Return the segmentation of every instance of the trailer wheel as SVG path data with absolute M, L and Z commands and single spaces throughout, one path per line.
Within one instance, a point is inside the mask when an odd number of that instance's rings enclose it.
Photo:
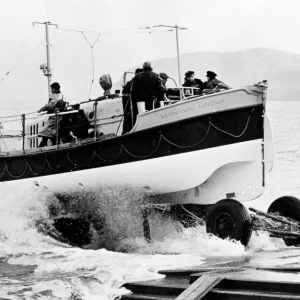
M 220 201 L 216 203 L 208 213 L 206 223 L 206 229 L 208 233 L 211 233 L 223 239 L 227 238 L 236 240 L 241 242 L 245 246 L 247 245 L 251 237 L 252 231 L 251 226 L 251 218 L 248 212 L 244 206 L 239 202 L 235 200 L 231 199 L 226 199 Z
M 284 196 L 277 199 L 273 202 L 271 204 L 269 208 L 268 209 L 268 213 L 278 213 L 283 216 L 287 218 L 290 218 L 296 221 L 300 222 L 300 201 L 298 198 L 291 196 Z M 298 239 L 293 239 L 283 238 L 284 241 L 287 246 L 295 246 L 300 244 L 300 240 Z

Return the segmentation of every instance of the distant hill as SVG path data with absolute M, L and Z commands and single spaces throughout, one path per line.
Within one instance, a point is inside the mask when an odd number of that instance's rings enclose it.
M 232 87 L 237 87 L 254 83 L 264 79 L 268 80 L 269 85 L 268 96 L 268 100 L 275 101 L 300 101 L 300 55 L 277 50 L 262 48 L 257 48 L 242 51 L 221 53 L 217 52 L 200 52 L 181 55 L 180 59 L 181 63 L 182 79 L 183 80 L 185 71 L 192 69 L 196 72 L 196 77 L 206 81 L 205 75 L 207 70 L 213 70 L 218 74 L 218 78 Z M 152 65 L 155 72 L 165 72 L 170 76 L 177 80 L 177 68 L 176 57 L 151 61 Z M 122 84 L 121 80 L 114 85 L 115 88 L 120 88 Z M 133 71 L 137 66 L 135 66 L 128 71 Z

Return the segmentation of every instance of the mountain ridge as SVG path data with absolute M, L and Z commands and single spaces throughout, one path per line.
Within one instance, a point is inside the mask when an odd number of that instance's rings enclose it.
M 268 98 L 271 101 L 300 101 L 300 86 L 296 86 L 300 79 L 300 54 L 292 53 L 286 51 L 267 48 L 252 48 L 233 52 L 202 51 L 191 53 L 184 53 L 180 55 L 181 69 L 181 77 L 183 82 L 184 74 L 189 69 L 194 70 L 196 77 L 205 80 L 206 70 L 212 70 L 218 74 L 218 78 L 232 87 L 237 87 L 252 84 L 262 80 L 268 80 L 269 85 Z M 177 64 L 176 57 L 170 57 L 151 61 L 155 73 L 164 72 L 177 81 Z M 121 79 L 113 87 L 121 88 Z M 139 66 L 134 66 L 127 71 L 132 71 Z

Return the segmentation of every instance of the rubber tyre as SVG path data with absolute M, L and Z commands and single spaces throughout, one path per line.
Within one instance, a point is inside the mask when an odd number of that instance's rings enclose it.
M 277 199 L 273 202 L 271 204 L 267 212 L 270 213 L 278 213 L 283 216 L 294 220 L 300 222 L 300 201 L 298 198 L 291 196 L 284 196 Z M 286 245 L 289 246 L 296 246 L 300 244 L 300 240 L 292 239 L 283 239 Z
M 208 213 L 206 221 L 206 228 L 207 232 L 217 236 L 223 239 L 229 238 L 230 240 L 233 239 L 241 242 L 246 247 L 251 237 L 252 232 L 251 225 L 251 218 L 249 214 L 244 205 L 237 201 L 232 199 L 226 199 L 218 202 L 214 205 Z M 228 225 L 226 230 L 223 230 L 224 224 Z M 227 221 L 223 222 L 224 218 Z

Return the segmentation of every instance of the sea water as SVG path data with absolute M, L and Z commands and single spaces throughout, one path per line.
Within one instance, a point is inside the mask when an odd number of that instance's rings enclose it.
M 81 249 L 68 246 L 38 232 L 36 222 L 49 222 L 47 207 L 55 202 L 55 197 L 48 192 L 40 191 L 38 187 L 27 186 L 21 182 L 16 181 L 15 190 L 2 188 L 0 198 L 0 299 L 67 299 L 71 300 L 88 299 L 113 299 L 128 291 L 120 287 L 127 281 L 161 278 L 157 271 L 161 269 L 181 267 L 198 266 L 204 263 L 207 257 L 227 257 L 257 254 L 275 250 L 288 251 L 282 240 L 270 238 L 266 233 L 253 234 L 249 246 L 246 250 L 240 243 L 221 240 L 206 234 L 204 227 L 186 229 L 171 220 L 155 215 L 150 218 L 152 242 L 148 244 L 143 238 L 141 223 L 134 210 L 135 204 L 138 198 L 138 192 L 125 187 L 104 188 L 83 193 L 81 205 L 83 210 L 105 212 L 110 218 L 108 231 L 111 241 L 109 249 L 97 249 L 97 239 L 93 249 Z M 300 198 L 300 134 L 299 130 L 300 126 L 300 102 L 268 102 L 267 112 L 272 122 L 275 142 L 275 164 L 272 173 L 266 176 L 266 193 L 248 205 L 265 210 L 273 200 L 282 195 L 292 195 Z M 8 142 L 1 147 L 14 147 L 13 143 Z M 19 130 L 15 127 L 7 129 Z

